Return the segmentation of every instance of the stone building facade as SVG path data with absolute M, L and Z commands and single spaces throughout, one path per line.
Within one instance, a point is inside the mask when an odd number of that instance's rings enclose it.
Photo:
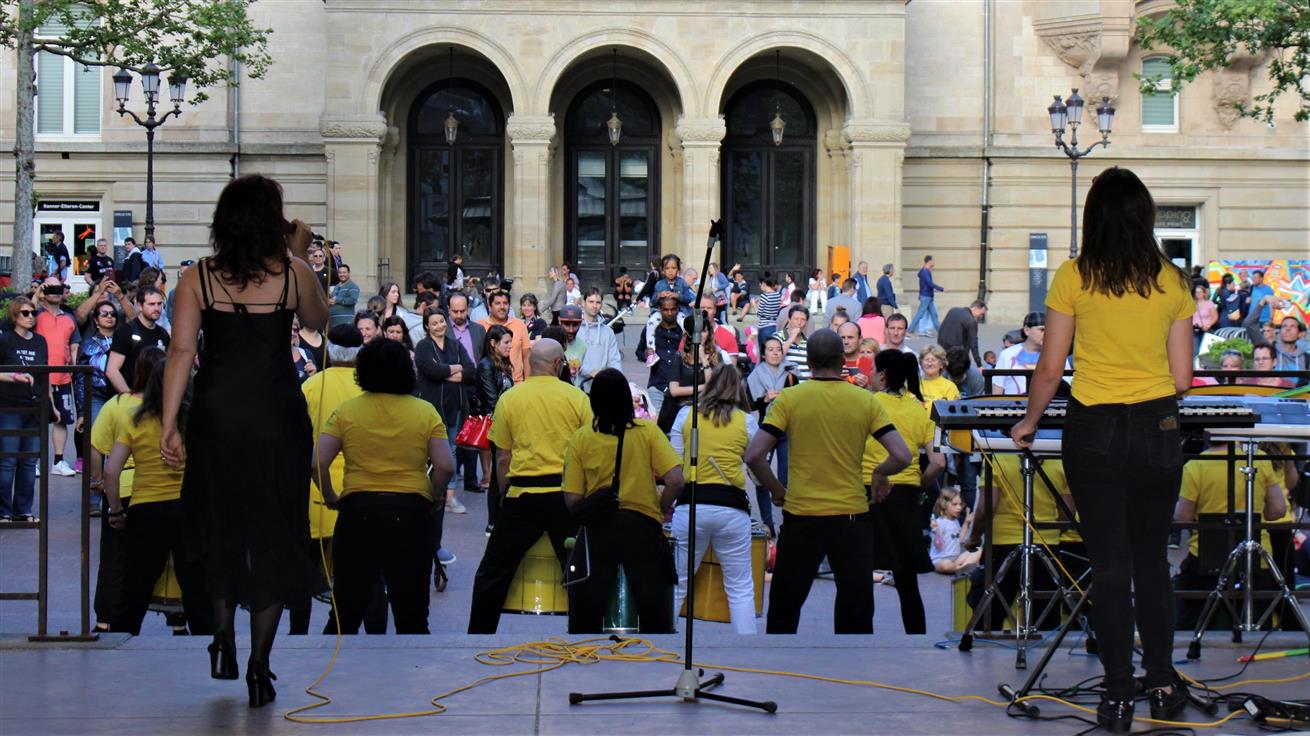
M 1111 146 L 1084 160 L 1077 185 L 1080 201 L 1095 172 L 1113 164 L 1134 168 L 1165 207 L 1160 238 L 1179 261 L 1310 256 L 1310 127 L 1292 121 L 1292 100 L 1284 102 L 1274 128 L 1233 116 L 1229 105 L 1265 89 L 1265 60 L 1253 58 L 1166 95 L 1144 100 L 1133 76 L 1152 60 L 1131 39 L 1136 17 L 1162 9 L 1163 0 L 710 0 L 266 0 L 253 6 L 259 24 L 270 27 L 274 65 L 265 78 L 220 90 L 159 130 L 155 158 L 157 236 L 170 262 L 202 254 L 216 194 L 233 173 L 261 172 L 282 181 L 289 211 L 343 244 L 357 280 L 369 290 L 387 279 L 404 283 L 462 251 L 473 270 L 492 268 L 516 280 L 515 293 L 543 289 L 547 266 L 568 260 L 589 283 L 606 284 L 620 265 L 633 270 L 669 251 L 699 263 L 709 220 L 724 216 L 732 226 L 716 260 L 757 271 L 801 273 L 828 265 L 828 246 L 849 246 L 852 262 L 893 263 L 912 307 L 915 270 L 925 254 L 935 255 L 946 304 L 967 302 L 983 288 L 997 318 L 1013 319 L 1028 310 L 1029 235 L 1047 233 L 1053 270 L 1069 253 L 1070 175 L 1068 160 L 1053 148 L 1045 107 L 1075 86 L 1091 102 L 1108 96 L 1118 108 Z M 109 236 L 117 211 L 140 238 L 145 206 L 144 135 L 136 125 L 114 114 L 110 72 L 69 69 L 63 75 L 64 126 L 52 106 L 38 135 L 38 224 Z M 14 140 L 14 72 L 0 72 L 0 147 Z M 0 244 L 12 238 L 12 162 L 0 160 Z M 79 74 L 100 74 L 99 120 L 75 98 Z M 606 123 L 614 113 L 623 122 L 618 145 L 609 145 Z M 776 115 L 786 123 L 780 145 L 773 145 L 769 123 Z M 446 143 L 443 124 L 451 115 L 460 122 L 453 144 Z

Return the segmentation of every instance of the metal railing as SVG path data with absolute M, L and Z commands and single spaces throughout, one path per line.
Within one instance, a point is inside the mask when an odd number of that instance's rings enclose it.
M 29 637 L 29 641 L 87 642 L 98 640 L 98 635 L 91 631 L 90 610 L 90 467 L 85 468 L 80 483 L 80 631 L 74 634 L 63 630 L 53 635 L 48 632 L 49 595 L 49 526 L 51 522 L 49 499 L 49 422 L 51 406 L 48 396 L 50 374 L 71 373 L 74 381 L 89 380 L 95 368 L 85 365 L 61 366 L 0 365 L 0 373 L 28 373 L 35 378 L 32 388 L 37 400 L 35 407 L 0 407 L 1 414 L 36 414 L 38 425 L 35 429 L 0 429 L 0 437 L 38 437 L 39 451 L 22 451 L 0 452 L 0 457 L 20 459 L 36 457 L 42 471 L 36 491 L 39 497 L 38 520 L 33 522 L 10 522 L 8 529 L 37 529 L 39 533 L 38 550 L 38 589 L 34 592 L 0 592 L 0 600 L 36 600 L 38 605 L 37 633 Z M 82 407 L 78 407 L 79 416 L 90 418 L 92 392 L 89 386 L 83 393 Z M 90 430 L 89 421 L 85 427 L 83 455 L 89 460 Z

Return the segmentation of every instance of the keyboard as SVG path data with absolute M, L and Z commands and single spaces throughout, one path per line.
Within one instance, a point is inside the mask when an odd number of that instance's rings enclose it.
M 943 429 L 965 429 L 972 430 L 995 429 L 1008 429 L 1025 416 L 1027 409 L 1026 398 L 1009 399 L 974 399 L 933 402 L 932 419 Z M 1267 397 L 1232 397 L 1198 396 L 1184 398 L 1179 404 L 1180 426 L 1189 429 L 1254 427 L 1259 421 L 1261 416 L 1251 404 L 1252 400 Z M 1062 428 L 1067 414 L 1067 400 L 1055 399 L 1047 407 L 1039 424 L 1039 428 L 1054 429 Z

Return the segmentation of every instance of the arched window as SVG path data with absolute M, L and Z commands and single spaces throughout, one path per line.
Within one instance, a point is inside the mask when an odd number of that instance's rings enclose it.
M 424 90 L 415 100 L 409 119 L 409 209 L 408 280 L 425 271 L 443 273 L 450 258 L 459 253 L 465 257 L 465 273 L 502 271 L 504 114 L 492 93 L 476 83 L 465 79 L 446 79 Z M 446 143 L 445 121 L 452 113 L 459 123 L 454 145 Z
M 619 79 L 615 101 L 611 102 L 611 80 L 589 85 L 574 98 L 566 113 L 565 132 L 567 172 L 565 256 L 585 284 L 609 284 L 622 264 L 640 270 L 659 249 L 659 165 L 661 122 L 657 107 L 649 94 L 636 85 Z M 618 145 L 609 142 L 607 123 L 615 109 L 623 125 Z
M 799 282 L 815 262 L 816 125 L 814 111 L 807 99 L 792 86 L 763 80 L 747 85 L 732 96 L 725 108 L 727 132 L 722 146 L 721 211 L 727 226 L 724 266 L 739 262 L 748 270 L 789 271 Z M 770 123 L 777 114 L 786 122 L 782 144 L 774 145 Z

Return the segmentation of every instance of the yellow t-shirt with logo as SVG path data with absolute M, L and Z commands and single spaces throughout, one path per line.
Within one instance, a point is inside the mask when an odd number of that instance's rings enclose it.
M 170 501 L 180 499 L 184 468 L 174 469 L 164 463 L 160 450 L 162 425 L 158 417 L 143 417 L 137 424 L 131 420 L 137 408 L 133 408 L 124 426 L 120 428 L 114 444 L 123 444 L 129 448 L 136 468 L 133 484 L 132 506 L 137 507 L 146 503 Z
M 878 392 L 873 396 L 891 418 L 893 425 L 904 441 L 914 457 L 907 467 L 889 479 L 893 485 L 900 484 L 919 486 L 921 481 L 921 473 L 918 460 L 918 451 L 931 445 L 935 432 L 935 426 L 931 420 L 929 412 L 912 393 L 907 391 L 900 394 Z M 873 470 L 889 456 L 886 448 L 877 440 L 870 437 L 866 439 L 862 468 L 863 479 L 866 484 L 871 480 Z
M 1180 498 L 1195 502 L 1197 515 L 1228 513 L 1228 463 L 1223 460 L 1189 460 L 1184 466 Z M 1280 478 L 1269 460 L 1256 460 L 1254 466 L 1256 470 L 1254 496 L 1254 512 L 1257 519 L 1263 519 L 1267 490 L 1272 486 L 1280 484 Z M 1246 477 L 1240 470 L 1246 463 L 1239 451 L 1232 473 L 1234 494 L 1234 512 L 1240 513 L 1245 510 L 1246 493 L 1245 489 Z M 1198 530 L 1189 537 L 1188 548 L 1191 555 L 1198 555 L 1199 535 L 1218 530 Z M 1261 529 L 1261 545 L 1272 554 L 1272 548 L 1267 530 Z M 1205 451 L 1205 455 L 1226 455 L 1227 450 L 1223 448 L 1213 448 Z
M 868 512 L 868 503 L 865 488 L 870 479 L 861 477 L 866 438 L 872 435 L 875 439 L 895 429 L 891 418 L 872 392 L 839 379 L 814 378 L 796 386 L 784 389 L 771 404 L 761 428 L 779 437 L 785 434 L 788 441 L 789 484 L 786 497 L 786 510 L 792 514 L 814 516 L 857 514 Z
M 353 492 L 417 493 L 432 501 L 433 496 L 427 468 L 429 441 L 433 439 L 447 440 L 446 428 L 435 408 L 430 403 L 410 395 L 366 392 L 342 403 L 328 420 L 321 432 L 341 440 L 345 462 L 343 486 L 339 494 L 343 497 Z
M 920 391 L 923 396 L 925 404 L 930 408 L 933 402 L 937 400 L 947 400 L 952 401 L 959 400 L 961 396 L 958 386 L 949 379 L 939 375 L 933 378 L 920 380 Z
M 749 440 L 746 413 L 739 409 L 734 409 L 727 423 L 721 426 L 715 424 L 713 419 L 703 415 L 699 417 L 697 427 L 699 441 L 697 471 L 693 474 L 690 463 L 691 449 L 689 439 L 691 435 L 691 415 L 688 410 L 682 426 L 682 434 L 684 438 L 683 459 L 684 477 L 688 480 L 695 477 L 700 484 L 720 484 L 729 485 L 744 491 L 746 487 L 746 479 L 742 461 Z
M 581 390 L 560 380 L 557 376 L 531 376 L 502 394 L 498 400 L 489 438 L 495 447 L 512 452 L 509 471 L 510 485 L 506 497 L 514 498 L 525 493 L 559 492 L 561 486 L 529 487 L 514 486 L 512 480 L 517 477 L 559 475 L 563 473 L 565 448 L 575 431 L 582 427 L 590 428 L 592 417 L 589 399 Z
M 91 446 L 106 459 L 111 453 L 115 442 L 121 430 L 128 424 L 140 404 L 140 398 L 127 394 L 118 394 L 103 405 L 91 430 Z M 132 494 L 135 472 L 135 464 L 129 459 L 119 476 L 119 494 L 121 499 L 129 499 Z
M 1076 259 L 1064 262 L 1053 278 L 1045 303 L 1047 308 L 1073 317 L 1075 321 L 1072 396 L 1084 405 L 1137 403 L 1176 395 L 1167 357 L 1167 337 L 1174 321 L 1191 318 L 1195 311 L 1195 302 L 1186 278 L 1171 264 L 1164 261 L 1157 279 L 1163 290 L 1153 288 L 1148 298 L 1130 292 L 1121 297 L 1084 290 Z
M 991 455 L 993 482 L 999 487 L 992 524 L 993 544 L 1008 545 L 1021 544 L 1023 540 L 1024 518 L 1023 501 L 1024 497 L 1023 476 L 1020 470 L 1020 460 L 1017 454 L 999 454 Z M 1034 521 L 1043 522 L 1056 521 L 1059 517 L 1058 506 L 1039 474 L 1033 477 L 1033 503 Z M 1063 496 L 1070 495 L 1062 461 L 1054 458 L 1040 458 L 1042 469 L 1055 487 L 1056 492 Z M 1034 543 L 1057 544 L 1061 538 L 1061 530 L 1034 528 Z
M 311 376 L 302 384 L 302 392 L 306 401 L 316 443 L 330 416 L 346 401 L 364 393 L 357 384 L 353 367 L 330 367 Z M 316 477 L 310 486 L 309 511 L 311 538 L 317 539 L 332 536 L 338 512 L 326 506 Z M 333 489 L 344 489 L 345 457 L 339 454 L 329 467 L 329 474 Z
M 663 520 L 655 478 L 680 465 L 681 461 L 667 438 L 653 421 L 637 418 L 634 426 L 625 430 L 618 508 L 640 512 L 662 524 Z M 589 424 L 574 432 L 566 446 L 562 490 L 584 496 L 610 488 L 613 480 L 618 437 L 594 430 Z M 557 378 L 549 377 L 555 381 L 562 384 Z

